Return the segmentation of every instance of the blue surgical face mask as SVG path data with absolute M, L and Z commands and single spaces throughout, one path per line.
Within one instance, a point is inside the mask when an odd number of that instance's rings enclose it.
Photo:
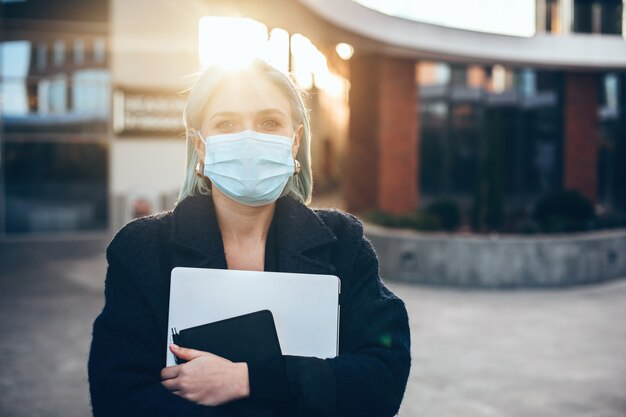
M 281 194 L 289 178 L 294 174 L 295 166 L 292 150 L 293 138 L 286 136 L 262 133 L 251 130 L 247 130 L 237 133 L 208 136 L 203 141 L 205 145 L 204 173 L 221 192 L 230 198 L 244 205 L 253 206 L 266 205 L 276 200 Z

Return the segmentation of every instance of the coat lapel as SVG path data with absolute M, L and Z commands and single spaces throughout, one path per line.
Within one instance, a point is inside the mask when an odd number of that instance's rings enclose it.
M 334 275 L 336 271 L 331 258 L 332 253 L 331 248 L 338 239 L 313 210 L 288 195 L 280 198 L 276 201 L 275 217 L 278 246 L 278 271 L 283 272 L 321 274 L 329 274 Z M 226 269 L 227 265 L 221 232 L 214 209 L 213 201 L 210 196 L 199 195 L 186 198 L 177 205 L 173 212 L 170 234 L 170 242 L 172 246 L 172 267 L 179 266 Z
M 226 269 L 226 263 L 222 238 L 211 197 L 198 195 L 185 198 L 174 208 L 171 222 L 170 241 L 172 248 L 172 268 L 177 266 L 192 267 L 215 268 Z
M 331 258 L 333 245 L 338 239 L 315 212 L 290 196 L 285 196 L 278 199 L 275 213 L 277 225 L 279 260 L 279 271 L 283 272 L 321 274 L 335 274 L 336 270 Z

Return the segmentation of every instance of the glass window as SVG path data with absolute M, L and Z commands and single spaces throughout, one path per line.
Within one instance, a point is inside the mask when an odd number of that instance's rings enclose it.
M 526 189 L 537 194 L 542 194 L 555 189 L 560 185 L 561 172 L 559 168 L 560 142 L 562 127 L 557 108 L 537 108 L 529 111 L 527 116 L 528 124 L 525 130 L 528 135 L 526 148 L 529 158 L 525 165 L 526 183 Z
M 38 82 L 37 88 L 38 106 L 38 115 L 44 115 L 50 113 L 50 81 L 46 79 L 43 79 Z
M 1 43 L 1 68 L 2 84 L 1 88 L 2 108 L 2 114 L 14 116 L 28 114 L 29 108 L 28 89 L 27 91 L 26 79 L 30 67 L 31 51 L 31 43 L 27 41 L 10 41 Z
M 451 68 L 451 82 L 452 86 L 467 86 L 467 69 L 465 66 L 453 65 Z
M 601 26 L 600 31 L 604 34 L 614 34 L 618 35 L 622 34 L 623 22 L 623 2 L 620 0 L 610 0 L 602 3 L 601 6 Z
M 54 65 L 58 67 L 64 65 L 65 61 L 65 44 L 63 40 L 56 40 L 54 44 Z
M 447 151 L 448 147 L 447 142 L 447 132 L 448 102 L 441 100 L 435 101 L 422 101 L 420 104 L 421 130 L 420 147 L 420 183 L 421 191 L 426 195 L 434 195 L 444 192 L 449 189 L 447 177 L 448 171 Z
M 84 64 L 82 69 L 72 71 L 67 67 L 65 60 L 66 48 L 63 40 L 57 40 L 50 45 L 44 42 L 23 41 L 0 42 L 1 65 L 0 94 L 2 121 L 2 130 L 4 134 L 35 132 L 45 133 L 82 132 L 87 133 L 106 132 L 109 114 L 110 98 L 110 74 L 107 68 L 100 65 L 88 67 Z M 85 52 L 85 42 L 81 36 L 72 44 L 72 63 L 87 63 Z M 51 73 L 50 63 L 57 70 Z
M 95 1 L 73 0 L 54 1 L 46 0 L 3 0 L 1 5 L 3 9 L 2 12 L 4 19 L 28 19 L 44 21 L 60 21 L 64 22 L 73 21 L 77 21 L 86 23 L 93 22 L 108 22 L 110 14 L 109 11 L 111 1 Z
M 108 71 L 101 69 L 87 69 L 74 72 L 73 80 L 72 97 L 73 109 L 74 113 L 100 117 L 107 117 L 109 113 L 109 93 L 110 77 Z
M 26 88 L 25 81 L 18 79 L 5 79 L 2 84 L 2 111 L 4 116 L 16 116 L 28 114 L 28 94 Z
M 533 202 L 542 194 L 560 187 L 562 180 L 562 106 L 560 102 L 562 75 L 554 71 L 541 71 L 531 68 L 516 70 L 497 65 L 482 85 L 483 93 L 475 97 L 449 94 L 450 86 L 441 86 L 442 90 L 437 95 L 431 92 L 436 86 L 419 84 L 420 103 L 420 188 L 425 197 L 452 196 L 465 200 L 476 195 L 480 175 L 493 175 L 498 172 L 497 180 L 492 185 L 499 187 L 507 204 L 524 206 Z M 452 70 L 452 78 L 460 82 L 463 77 Z M 486 92 L 492 88 L 496 90 L 493 94 Z M 428 81 L 428 77 L 417 78 Z
M 74 64 L 77 66 L 81 66 L 84 64 L 85 58 L 85 44 L 83 39 L 78 38 L 74 40 L 73 57 Z
M 23 41 L 8 41 L 0 43 L 1 61 L 0 65 L 1 71 L 0 75 L 4 78 L 23 78 L 27 76 L 30 65 L 31 45 L 30 41 Z
M 46 68 L 47 64 L 47 55 L 48 51 L 47 44 L 41 42 L 37 44 L 37 46 L 36 67 L 39 72 L 43 72 Z
M 105 62 L 106 54 L 106 45 L 104 37 L 99 37 L 94 39 L 93 46 L 94 62 L 98 64 L 102 64 Z
M 626 184 L 626 169 L 622 168 L 626 166 L 626 72 L 622 72 L 618 74 L 618 80 L 617 87 L 618 91 L 617 98 L 618 96 L 619 119 L 614 125 L 615 129 L 614 137 L 615 141 L 614 153 L 615 157 L 613 161 L 615 168 L 613 172 L 614 178 L 612 182 L 614 189 L 614 204 L 622 210 L 626 210 L 626 187 L 623 185 Z
M 452 164 L 451 169 L 453 190 L 459 194 L 471 196 L 475 190 L 477 175 L 477 169 L 478 157 L 480 149 L 480 142 L 478 118 L 478 106 L 474 103 L 454 103 L 452 107 L 452 126 L 450 140 L 450 148 L 452 160 Z
M 107 227 L 107 154 L 106 146 L 98 143 L 86 144 L 60 143 L 5 143 L 3 147 L 5 188 L 5 228 L 7 234 L 64 231 L 103 230 Z
M 522 70 L 519 76 L 521 81 L 527 79 L 530 73 L 534 74 L 535 94 L 520 103 L 515 116 L 509 123 L 515 128 L 510 134 L 515 135 L 516 145 L 507 149 L 507 165 L 511 165 L 508 184 L 512 187 L 509 192 L 536 197 L 559 187 L 562 179 L 561 164 L 562 142 L 562 106 L 560 102 L 560 87 L 563 81 L 561 74 L 553 71 L 533 70 Z M 522 83 L 520 90 L 525 90 Z
M 573 27 L 573 31 L 579 33 L 592 33 L 593 28 L 592 9 L 593 0 L 574 0 Z
M 505 67 L 501 65 L 494 65 L 491 71 L 491 80 L 490 91 L 499 94 L 508 91 L 514 90 L 515 86 L 515 78 L 513 70 Z
M 480 65 L 469 65 L 467 71 L 467 83 L 469 87 L 478 88 L 484 88 L 485 84 L 486 77 L 485 68 Z
M 420 87 L 435 85 L 447 85 L 450 80 L 450 68 L 448 64 L 429 61 L 420 61 L 417 65 L 416 78 Z
M 67 90 L 68 92 L 67 78 L 63 73 L 50 79 L 49 88 L 49 99 L 48 106 L 50 113 L 66 113 L 68 109 Z
M 536 74 L 534 70 L 530 69 L 522 69 L 519 74 L 520 86 L 519 84 L 520 91 L 524 97 L 535 96 L 537 87 L 536 84 Z
M 603 75 L 600 92 L 600 109 L 599 113 L 600 127 L 600 142 L 598 158 L 598 193 L 600 201 L 608 208 L 619 208 L 626 209 L 626 194 L 624 185 L 626 178 L 623 167 L 626 162 L 626 112 L 623 93 L 626 93 L 624 86 L 626 79 L 626 74 L 610 73 Z
M 4 29 L 4 38 L 11 41 L 0 41 L 0 203 L 0 235 L 105 230 L 108 225 L 108 145 L 110 80 L 105 45 L 106 23 L 109 19 L 109 1 L 98 2 L 29 0 L 4 2 L 2 16 L 8 23 Z
M 583 33 L 622 34 L 623 22 L 623 0 L 574 0 L 574 13 L 573 28 L 574 32 Z
M 619 109 L 619 79 L 617 74 L 613 73 L 608 73 L 603 78 L 602 95 L 601 102 L 601 106 L 606 107 L 610 109 L 616 113 Z

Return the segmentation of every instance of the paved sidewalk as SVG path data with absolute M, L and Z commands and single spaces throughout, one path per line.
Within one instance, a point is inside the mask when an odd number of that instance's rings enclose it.
M 616 417 L 626 414 L 626 279 L 609 283 L 558 290 L 532 291 L 465 291 L 388 283 L 389 288 L 405 300 L 410 314 L 412 333 L 413 363 L 409 386 L 400 413 L 401 417 L 456 417 L 525 416 Z M 93 321 L 103 306 L 104 255 L 105 241 L 76 241 L 61 243 L 0 243 L 0 349 L 4 362 L 0 376 L 0 416 L 33 417 L 37 416 L 82 417 L 90 415 L 86 365 Z
M 404 417 L 480 417 L 503 416 L 528 417 L 626 417 L 626 279 L 607 283 L 566 289 L 493 291 L 477 290 L 465 291 L 413 286 L 406 284 L 389 286 L 406 302 L 411 322 L 413 363 L 409 385 L 400 415 Z

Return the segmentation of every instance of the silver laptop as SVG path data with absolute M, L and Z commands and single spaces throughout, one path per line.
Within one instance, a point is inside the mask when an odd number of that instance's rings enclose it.
M 179 330 L 268 308 L 273 314 L 282 351 L 286 355 L 310 356 L 322 358 L 331 358 L 338 355 L 340 278 L 330 275 L 200 268 L 176 267 L 171 272 L 168 330 L 166 349 L 167 355 L 166 366 L 176 365 L 174 355 L 170 352 L 169 345 L 172 341 L 170 329 L 174 327 Z

